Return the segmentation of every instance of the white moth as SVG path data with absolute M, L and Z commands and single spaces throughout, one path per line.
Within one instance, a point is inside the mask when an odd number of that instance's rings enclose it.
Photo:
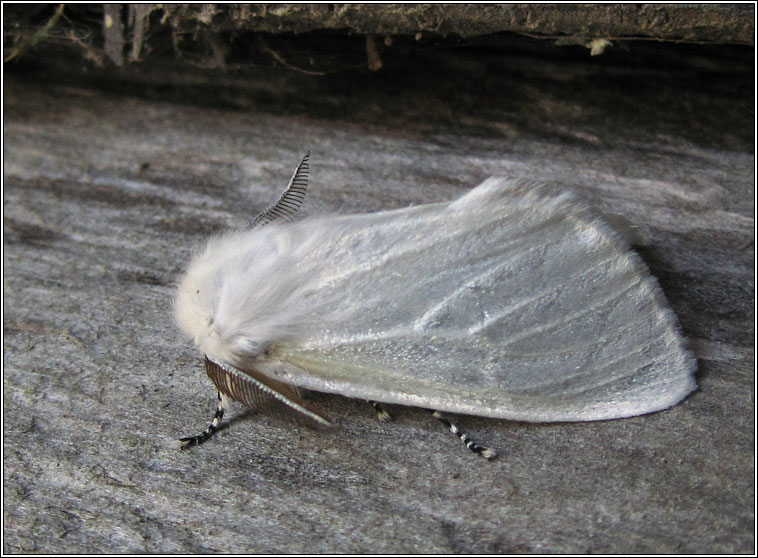
M 600 217 L 572 194 L 526 181 L 491 177 L 455 201 L 368 214 L 322 216 L 291 222 L 305 194 L 309 156 L 304 157 L 279 201 L 252 221 L 248 228 L 211 238 L 204 250 L 193 258 L 179 286 L 174 308 L 177 324 L 204 352 L 207 373 L 219 391 L 219 405 L 213 422 L 203 434 L 182 439 L 185 447 L 204 441 L 216 430 L 230 399 L 318 428 L 331 423 L 299 396 L 300 388 L 381 402 L 429 408 L 473 450 L 489 458 L 494 451 L 476 444 L 441 416 L 439 411 L 532 422 L 585 421 L 622 418 L 661 410 L 676 404 L 697 386 L 693 377 L 696 366 L 658 284 L 640 259 Z

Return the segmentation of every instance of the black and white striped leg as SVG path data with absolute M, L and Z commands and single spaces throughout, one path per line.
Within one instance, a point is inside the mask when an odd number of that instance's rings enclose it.
M 457 426 L 442 415 L 442 413 L 434 409 L 431 414 L 436 418 L 454 434 L 458 436 L 468 449 L 475 453 L 480 455 L 488 460 L 494 459 L 497 455 L 497 453 L 494 449 L 480 445 L 480 444 L 473 440 L 465 433 L 459 430 Z
M 374 408 L 376 412 L 378 420 L 385 422 L 389 422 L 393 420 L 392 417 L 384 408 L 380 403 L 372 400 L 367 400 Z
M 181 446 L 182 451 L 190 447 L 201 444 L 204 442 L 214 434 L 218 428 L 223 418 L 225 409 L 223 399 L 220 391 L 218 394 L 218 405 L 213 419 L 205 431 L 198 435 L 180 438 Z

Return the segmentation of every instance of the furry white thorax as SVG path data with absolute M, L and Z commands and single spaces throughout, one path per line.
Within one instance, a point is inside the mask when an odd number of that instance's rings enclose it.
M 306 256 L 312 241 L 298 236 L 299 229 L 288 226 L 269 225 L 259 229 L 233 232 L 210 240 L 204 250 L 194 257 L 178 289 L 174 310 L 177 324 L 211 360 L 233 364 L 257 355 L 276 340 L 295 334 L 305 297 L 309 289 L 308 276 L 315 272 L 313 259 Z

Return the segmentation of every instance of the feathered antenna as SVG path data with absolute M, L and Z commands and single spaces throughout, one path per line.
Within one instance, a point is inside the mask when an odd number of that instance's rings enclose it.
M 315 429 L 324 429 L 331 426 L 331 422 L 302 399 L 297 388 L 269 378 L 252 368 L 241 370 L 230 365 L 217 363 L 205 356 L 206 372 L 221 393 L 253 409 L 267 412 L 282 419 L 288 420 L 296 424 L 302 424 Z
M 285 222 L 293 220 L 304 199 L 308 180 L 310 149 L 304 157 L 296 169 L 285 191 L 276 202 L 250 221 L 248 228 L 259 227 L 278 220 Z
M 186 449 L 192 446 L 202 444 L 216 432 L 223 418 L 229 398 L 242 403 L 251 408 L 269 413 L 280 418 L 316 429 L 324 430 L 332 426 L 332 422 L 303 400 L 297 388 L 269 378 L 254 369 L 241 370 L 229 365 L 215 362 L 205 356 L 206 373 L 218 389 L 218 404 L 213 421 L 201 434 L 180 438 L 181 449 Z

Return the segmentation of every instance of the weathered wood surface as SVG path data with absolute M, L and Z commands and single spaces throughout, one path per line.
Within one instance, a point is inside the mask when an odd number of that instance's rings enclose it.
M 332 37 L 359 36 L 366 39 L 366 61 L 372 71 L 381 68 L 381 52 L 396 41 L 411 38 L 427 42 L 447 37 L 464 45 L 478 42 L 485 36 L 488 43 L 508 41 L 508 34 L 535 37 L 547 44 L 592 46 L 595 54 L 603 49 L 594 40 L 622 45 L 642 41 L 711 44 L 754 44 L 755 6 L 746 4 L 449 4 L 143 4 L 8 4 L 4 12 L 4 43 L 6 59 L 16 59 L 42 47 L 54 46 L 52 57 L 58 59 L 62 48 L 79 51 L 86 59 L 101 64 L 107 60 L 119 66 L 139 61 L 171 56 L 207 68 L 228 68 L 248 64 L 257 57 L 274 58 L 285 66 L 290 63 L 266 43 L 275 36 L 307 37 L 313 32 Z M 319 63 L 319 48 L 309 49 L 305 64 L 311 72 L 333 72 L 333 65 Z
M 292 32 L 299 33 L 322 29 L 347 30 L 354 33 L 395 35 L 422 32 L 470 37 L 506 31 L 550 36 L 571 37 L 641 38 L 657 40 L 728 42 L 753 43 L 753 9 L 750 5 L 728 4 L 705 5 L 667 4 L 489 4 L 432 4 L 246 4 L 236 5 L 204 4 L 171 6 L 154 5 L 163 17 L 162 22 L 181 32 L 194 32 L 201 28 L 220 30 L 254 30 L 272 33 Z
M 491 83 L 445 113 L 449 98 L 431 99 L 397 88 L 392 95 L 352 88 L 363 108 L 314 117 L 300 111 L 222 110 L 121 96 L 93 89 L 8 78 L 5 87 L 4 184 L 4 552 L 234 552 L 301 553 L 324 552 L 589 552 L 650 553 L 751 552 L 754 544 L 754 343 L 754 173 L 752 93 L 731 76 L 703 80 L 691 72 L 660 80 L 638 68 L 635 88 L 608 69 L 556 65 L 546 81 L 533 63 L 513 63 L 499 94 L 506 102 L 490 106 L 481 99 L 495 96 Z M 422 410 L 393 408 L 395 423 L 381 424 L 364 402 L 315 394 L 315 402 L 339 421 L 336 434 L 316 433 L 242 411 L 210 443 L 180 453 L 175 440 L 204 426 L 212 413 L 215 398 L 192 343 L 180 335 L 171 319 L 172 290 L 184 264 L 209 233 L 242 223 L 278 193 L 305 149 L 312 149 L 312 179 L 304 213 L 368 211 L 454 198 L 492 174 L 526 177 L 577 190 L 600 210 L 630 225 L 637 245 L 661 283 L 699 360 L 699 390 L 677 407 L 650 416 L 596 423 L 539 425 L 460 417 L 461 426 L 500 450 L 501 458 L 489 463 L 473 455 Z

